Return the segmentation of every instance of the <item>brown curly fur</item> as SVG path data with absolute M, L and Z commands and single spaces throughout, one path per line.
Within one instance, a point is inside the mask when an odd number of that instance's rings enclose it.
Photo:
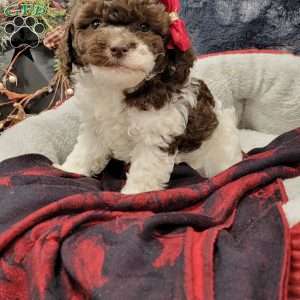
M 133 37 L 137 37 L 143 41 L 157 58 L 154 70 L 154 75 L 150 80 L 146 80 L 133 90 L 124 91 L 126 104 L 141 110 L 147 110 L 152 108 L 159 109 L 172 99 L 173 93 L 179 93 L 189 77 L 190 70 L 195 60 L 195 56 L 192 49 L 183 52 L 178 49 L 167 49 L 170 40 L 169 27 L 169 17 L 163 5 L 157 0 L 112 0 L 108 1 L 98 0 L 78 0 L 71 11 L 66 28 L 66 33 L 59 49 L 59 55 L 61 62 L 61 69 L 68 77 L 72 72 L 72 63 L 83 68 L 89 64 L 111 66 L 104 52 L 108 46 L 109 37 L 100 30 L 91 32 L 87 29 L 90 23 L 96 18 L 106 24 L 126 26 L 129 30 L 125 39 L 134 48 Z M 197 84 L 198 103 L 195 108 L 191 109 L 185 134 L 176 138 L 167 151 L 171 153 L 178 149 L 183 152 L 187 152 L 197 149 L 205 139 L 209 137 L 218 124 L 213 108 L 214 100 L 206 85 L 201 80 Z M 141 32 L 137 26 L 144 23 L 148 24 L 151 29 L 147 32 Z
M 192 152 L 200 147 L 203 141 L 209 138 L 218 125 L 218 121 L 216 115 L 213 110 L 215 104 L 214 99 L 206 84 L 200 80 L 194 83 L 194 88 L 198 91 L 197 102 L 197 106 L 190 110 L 186 129 L 184 134 L 175 138 L 172 144 L 170 144 L 169 149 L 164 149 L 173 155 L 177 150 L 184 153 Z

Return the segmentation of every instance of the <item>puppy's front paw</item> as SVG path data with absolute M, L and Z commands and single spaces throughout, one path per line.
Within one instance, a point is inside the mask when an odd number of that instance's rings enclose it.
M 131 187 L 127 185 L 126 185 L 122 188 L 121 192 L 122 194 L 126 194 L 128 195 L 141 193 L 142 191 L 136 187 L 132 187 L 131 185 Z
M 55 164 L 53 164 L 53 168 L 54 167 L 61 170 L 66 172 L 78 174 L 86 176 L 90 176 L 90 172 L 89 172 L 85 169 L 77 165 L 71 165 L 64 163 L 66 164 L 61 165 Z
M 159 186 L 144 186 L 141 184 L 137 185 L 139 184 L 133 185 L 132 183 L 131 185 L 127 183 L 122 189 L 121 192 L 122 194 L 126 194 L 129 195 L 143 193 L 153 191 L 163 190 L 163 187 Z

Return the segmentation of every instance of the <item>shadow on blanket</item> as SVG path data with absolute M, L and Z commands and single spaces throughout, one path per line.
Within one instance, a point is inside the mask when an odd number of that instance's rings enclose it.
M 286 200 L 280 179 L 300 175 L 300 128 L 281 136 L 267 147 L 251 151 L 244 161 L 210 180 L 201 179 L 194 171 L 183 165 L 176 167 L 168 190 L 131 196 L 122 195 L 116 192 L 102 192 L 101 189 L 119 189 L 124 179 L 112 166 L 98 180 L 65 173 L 52 167 L 50 160 L 38 155 L 28 155 L 4 161 L 0 165 L 0 252 L 0 299 L 149 299 L 161 300 L 176 299 L 251 299 L 260 300 L 287 299 L 288 280 L 290 259 L 289 252 L 289 231 L 280 204 Z

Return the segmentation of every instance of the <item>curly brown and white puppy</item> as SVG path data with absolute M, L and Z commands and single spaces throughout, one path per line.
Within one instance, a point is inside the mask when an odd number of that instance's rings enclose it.
M 241 153 L 234 118 L 234 113 L 229 110 L 222 110 L 217 100 L 213 98 L 204 82 L 197 77 L 197 64 L 192 50 L 183 52 L 175 48 L 169 50 L 169 16 L 163 4 L 155 0 L 78 0 L 70 15 L 67 31 L 59 51 L 63 70 L 68 75 L 72 75 L 76 86 L 74 99 L 81 110 L 81 124 L 77 143 L 65 163 L 61 167 L 65 170 L 87 175 L 100 172 L 112 157 L 130 163 L 130 167 L 126 184 L 121 192 L 130 194 L 162 189 L 167 183 L 175 163 L 185 162 L 210 177 L 241 159 Z

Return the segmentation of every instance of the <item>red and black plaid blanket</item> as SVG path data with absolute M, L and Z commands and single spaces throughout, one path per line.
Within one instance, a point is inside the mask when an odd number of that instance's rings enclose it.
M 121 164 L 116 162 L 110 165 L 98 179 L 82 177 L 55 169 L 47 158 L 37 155 L 28 155 L 4 161 L 0 165 L 0 300 L 109 299 L 114 300 L 149 299 L 154 300 L 183 299 L 262 300 L 287 299 L 290 257 L 289 238 L 290 233 L 281 209 L 281 204 L 285 199 L 281 179 L 300 175 L 300 128 L 279 137 L 267 147 L 253 150 L 243 162 L 210 180 L 203 179 L 186 165 L 176 166 L 168 190 L 131 196 L 125 196 L 116 192 L 124 182 Z

